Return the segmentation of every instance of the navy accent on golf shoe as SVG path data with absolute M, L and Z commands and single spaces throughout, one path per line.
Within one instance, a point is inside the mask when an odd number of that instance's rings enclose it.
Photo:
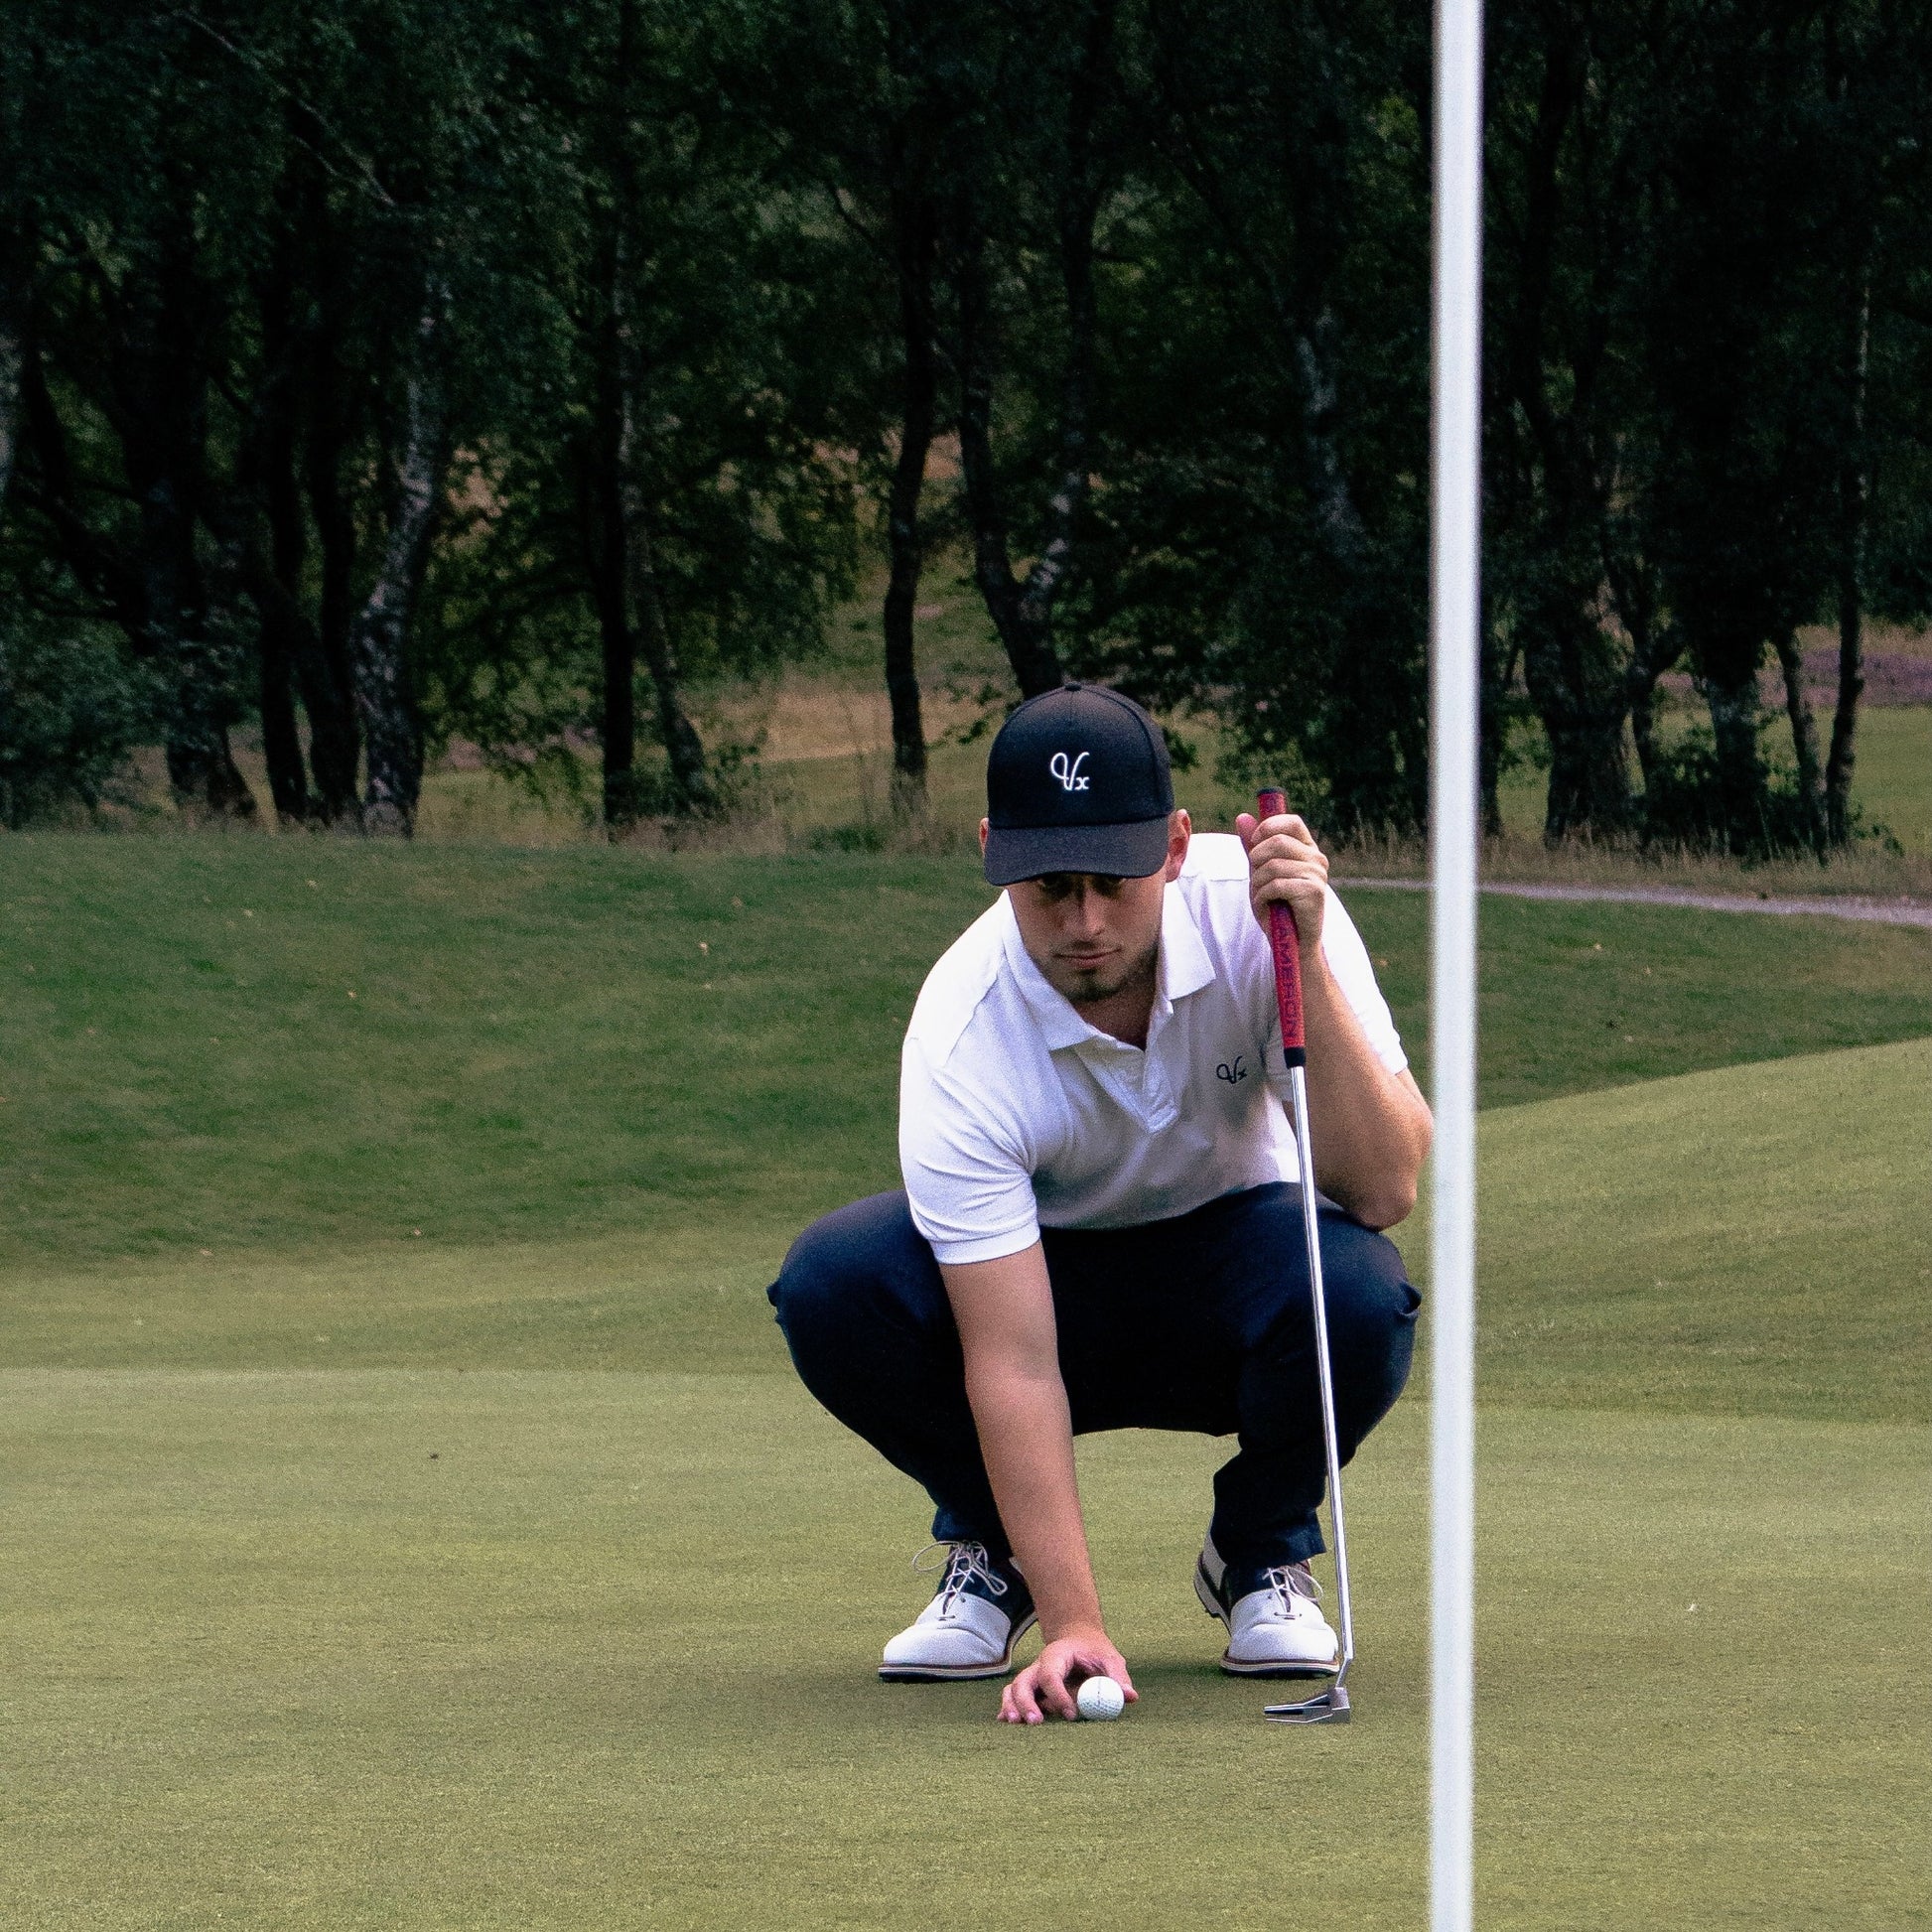
M 1321 1677 L 1335 1673 L 1339 1650 L 1338 1638 L 1318 1606 L 1319 1589 L 1306 1563 L 1256 1564 L 1223 1564 L 1210 1535 L 1204 1543 L 1194 1576 L 1194 1588 L 1204 1610 L 1224 1623 L 1230 1637 L 1220 1663 L 1227 1674 L 1264 1677 Z
M 1030 1588 L 1011 1559 L 994 1559 L 983 1542 L 961 1541 L 945 1545 L 944 1570 L 932 1600 L 913 1623 L 887 1644 L 880 1670 L 880 1677 L 895 1681 L 941 1681 L 1002 1676 L 1011 1671 L 1015 1646 L 1036 1620 Z

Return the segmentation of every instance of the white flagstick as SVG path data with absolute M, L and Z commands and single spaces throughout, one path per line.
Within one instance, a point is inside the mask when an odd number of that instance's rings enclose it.
M 1431 1284 L 1433 1301 L 1431 1510 L 1431 1932 L 1469 1932 L 1473 1916 L 1474 1357 L 1476 880 L 1479 734 L 1482 0 L 1436 0 L 1432 519 L 1432 640 L 1433 1045 L 1436 1124 Z

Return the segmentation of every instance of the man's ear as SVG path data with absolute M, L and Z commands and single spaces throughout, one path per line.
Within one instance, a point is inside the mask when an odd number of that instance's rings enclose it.
M 983 817 L 979 825 L 979 843 L 982 854 L 984 854 L 990 831 L 990 819 Z
M 1169 826 L 1169 852 L 1164 874 L 1165 881 L 1171 883 L 1177 879 L 1185 863 L 1191 836 L 1191 821 L 1184 808 L 1177 808 L 1171 816 Z

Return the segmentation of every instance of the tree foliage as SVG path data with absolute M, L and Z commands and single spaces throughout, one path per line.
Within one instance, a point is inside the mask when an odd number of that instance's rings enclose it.
M 604 823 L 720 810 L 729 750 L 700 741 L 690 688 L 810 654 L 877 543 L 898 804 L 919 810 L 925 765 L 913 612 L 935 532 L 957 537 L 1021 692 L 1086 674 L 1217 722 L 1235 759 L 1292 776 L 1312 813 L 1336 832 L 1418 831 L 1427 808 L 1428 21 L 1385 0 L 757 0 L 283 1 L 135 10 L 111 0 L 17 0 L 0 57 L 0 784 L 9 821 L 96 798 L 130 746 L 160 746 L 178 797 L 200 812 L 410 830 L 427 755 L 462 737 L 506 770 L 578 784 L 596 747 Z M 1490 9 L 1485 385 L 1486 658 L 1482 765 L 1487 804 L 1526 720 L 1549 751 L 1547 834 L 1691 839 L 1743 852 L 1849 838 L 1864 623 L 1932 611 L 1932 26 L 1924 0 L 1517 0 Z M 1823 621 L 1840 635 L 1838 703 L 1815 720 L 1796 635 Z M 1659 730 L 1659 679 L 1686 669 L 1708 716 L 1701 735 Z M 230 750 L 239 724 L 260 729 L 271 798 L 254 798 Z

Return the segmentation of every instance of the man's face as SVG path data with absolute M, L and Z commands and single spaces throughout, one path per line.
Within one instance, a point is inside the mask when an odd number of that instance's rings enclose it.
M 1161 871 L 1141 879 L 1085 874 L 1052 874 L 1007 887 L 1024 945 L 1050 985 L 1076 1006 L 1105 1000 L 1143 980 L 1151 984 L 1158 957 L 1166 885 L 1180 874 L 1191 831 L 1185 811 L 1176 811 L 1171 820 L 1168 862 Z

